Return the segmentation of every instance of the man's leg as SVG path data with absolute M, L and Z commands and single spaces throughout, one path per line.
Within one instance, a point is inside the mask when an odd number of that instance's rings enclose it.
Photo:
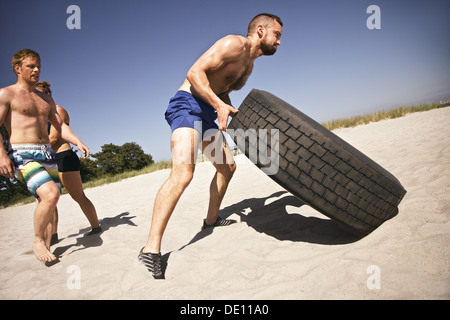
M 52 221 L 54 210 L 59 199 L 60 191 L 57 185 L 53 181 L 49 181 L 38 188 L 36 192 L 39 198 L 34 214 L 34 231 L 33 250 L 35 255 L 38 260 L 46 262 L 56 260 L 56 257 L 49 250 L 52 231 Z
M 225 142 L 222 132 L 218 131 L 212 139 L 205 139 L 202 143 L 202 150 L 207 157 L 211 160 L 217 171 L 210 185 L 210 198 L 207 216 L 205 223 L 212 226 L 218 219 L 220 206 L 227 189 L 229 183 L 236 169 L 236 164 L 230 150 Z
M 56 239 L 57 238 L 58 228 L 57 229 L 58 225 L 59 217 L 57 206 L 54 211 L 53 217 L 52 220 L 52 235 L 56 235 Z
M 151 226 L 148 241 L 142 251 L 144 253 L 160 253 L 162 237 L 170 217 L 180 197 L 192 179 L 195 167 L 195 162 L 201 136 L 197 130 L 190 128 L 178 128 L 172 134 L 171 140 L 172 160 L 172 169 L 169 177 L 160 189 L 156 197 L 154 206 Z
M 70 195 L 78 204 L 91 225 L 92 229 L 99 228 L 99 222 L 95 206 L 85 194 L 83 189 L 82 184 L 81 176 L 79 171 L 71 171 L 69 172 L 59 172 L 60 180 Z

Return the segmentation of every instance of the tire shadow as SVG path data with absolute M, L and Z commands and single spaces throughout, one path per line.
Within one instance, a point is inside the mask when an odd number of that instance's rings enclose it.
M 236 214 L 240 216 L 241 220 L 256 231 L 265 234 L 281 241 L 306 242 L 327 245 L 335 245 L 351 243 L 361 239 L 361 238 L 343 229 L 338 222 L 327 218 L 309 217 L 294 213 L 288 213 L 287 206 L 300 207 L 306 204 L 286 191 L 280 191 L 266 197 L 260 198 L 253 198 L 244 200 L 221 210 L 220 215 L 225 218 L 232 214 Z M 267 205 L 264 203 L 274 198 L 278 198 Z
M 300 214 L 290 213 L 287 212 L 287 206 L 301 207 L 306 204 L 286 191 L 280 191 L 266 197 L 246 199 L 238 203 L 232 205 L 220 210 L 220 217 L 227 218 L 232 214 L 236 214 L 241 218 L 241 222 L 245 222 L 250 227 L 256 231 L 265 234 L 281 241 L 305 242 L 326 245 L 341 245 L 355 242 L 363 238 L 346 230 L 337 222 L 328 218 L 306 217 Z M 213 227 L 199 232 L 186 244 L 177 251 L 179 251 L 212 234 L 214 229 Z M 273 198 L 278 198 L 267 205 L 264 203 Z M 166 262 L 170 255 L 170 253 L 166 256 Z
M 351 233 L 342 228 L 338 222 L 327 218 L 307 217 L 293 213 L 291 214 L 287 212 L 287 206 L 301 207 L 305 204 L 302 201 L 285 191 L 280 191 L 266 197 L 260 198 L 250 198 L 222 209 L 219 214 L 223 219 L 227 218 L 233 214 L 237 214 L 241 218 L 241 222 L 245 222 L 250 227 L 256 231 L 265 234 L 281 241 L 305 242 L 326 245 L 341 245 L 356 242 L 362 238 Z M 181 251 L 185 248 L 213 234 L 214 228 L 209 228 L 200 231 L 186 244 L 176 251 Z M 162 256 L 162 267 L 164 275 L 172 251 Z M 267 205 L 264 203 L 273 198 L 278 198 Z

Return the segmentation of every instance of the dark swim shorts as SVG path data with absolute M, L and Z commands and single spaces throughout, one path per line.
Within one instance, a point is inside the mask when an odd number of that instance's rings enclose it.
M 66 150 L 68 151 L 63 151 L 56 154 L 56 160 L 58 168 L 58 172 L 65 172 L 80 171 L 81 166 L 80 161 L 76 153 L 72 150 Z
M 165 114 L 165 119 L 171 127 L 172 133 L 176 128 L 185 127 L 193 128 L 202 133 L 202 136 L 208 129 L 219 129 L 215 121 L 218 118 L 215 109 L 200 99 L 185 91 L 178 91 L 174 97 L 170 100 L 168 108 Z

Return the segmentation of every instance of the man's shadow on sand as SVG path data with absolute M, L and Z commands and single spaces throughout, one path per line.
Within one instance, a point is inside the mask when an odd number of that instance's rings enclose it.
M 86 249 L 92 247 L 97 247 L 102 245 L 103 243 L 101 236 L 104 232 L 121 225 L 126 225 L 137 226 L 132 220 L 136 216 L 128 216 L 131 214 L 128 212 L 124 212 L 113 217 L 106 217 L 98 221 L 102 229 L 100 233 L 89 235 L 88 236 L 88 232 L 92 229 L 89 227 L 80 229 L 78 233 L 72 234 L 67 236 L 67 238 L 71 238 L 75 237 L 76 242 L 68 245 L 55 248 L 53 254 L 57 256 L 61 256 L 71 248 L 75 247 L 76 249 L 70 252 L 70 254 L 74 252 Z M 66 238 L 63 238 L 57 242 L 60 242 Z
M 281 241 L 307 242 L 325 245 L 335 245 L 351 243 L 361 239 L 361 238 L 343 229 L 338 222 L 326 218 L 306 217 L 300 214 L 293 213 L 291 214 L 287 212 L 287 206 L 300 207 L 304 205 L 302 201 L 284 191 L 280 191 L 266 197 L 246 199 L 240 202 L 227 207 L 220 211 L 220 216 L 227 219 L 231 214 L 236 214 L 242 219 L 240 220 L 256 231 L 265 234 Z M 198 232 L 190 242 L 178 250 L 182 250 L 186 247 L 212 234 L 214 227 Z M 279 198 L 266 205 L 264 203 L 273 198 Z

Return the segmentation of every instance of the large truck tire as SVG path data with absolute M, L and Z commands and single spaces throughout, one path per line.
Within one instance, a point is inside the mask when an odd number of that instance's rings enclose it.
M 363 236 L 370 233 L 383 223 L 397 215 L 399 203 L 407 192 L 393 175 L 348 143 L 294 107 L 269 92 L 253 89 L 244 100 L 239 108 L 239 112 L 234 116 L 228 126 L 228 131 L 240 150 L 272 179 L 305 203 L 359 235 Z

